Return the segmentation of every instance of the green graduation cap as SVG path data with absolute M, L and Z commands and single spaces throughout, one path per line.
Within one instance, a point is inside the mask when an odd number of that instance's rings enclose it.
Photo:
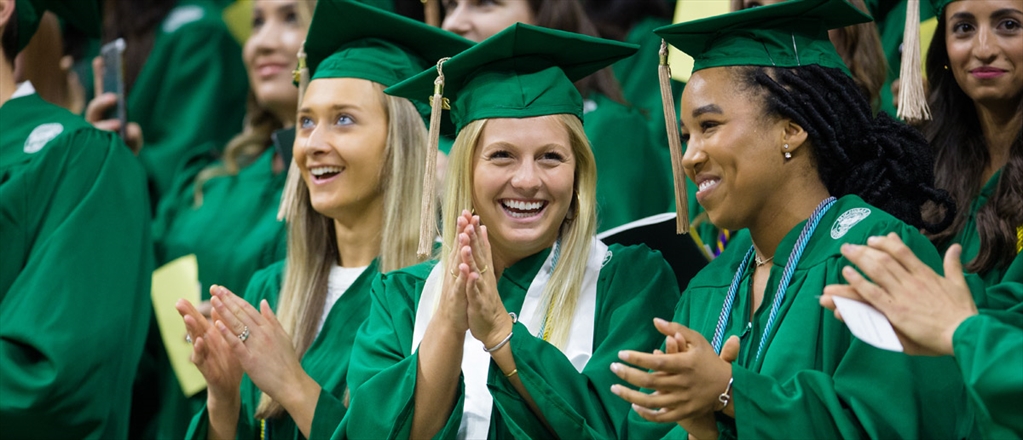
M 51 11 L 60 18 L 82 31 L 88 36 L 97 38 L 101 36 L 102 21 L 99 2 L 95 0 L 16 0 L 15 5 L 18 30 L 18 44 L 17 48 L 19 52 L 26 47 L 37 30 L 43 15 L 45 11 Z
M 306 62 L 312 79 L 349 77 L 370 80 L 389 87 L 418 73 L 428 66 L 432 66 L 441 58 L 453 55 L 475 44 L 453 33 L 371 6 L 351 0 L 320 0 L 317 4 L 305 43 Z
M 572 114 L 582 119 L 583 109 L 582 98 L 573 83 L 636 52 L 638 46 L 569 32 L 517 23 L 444 62 L 441 69 L 444 80 L 444 95 L 450 102 L 450 117 L 459 131 L 471 121 L 488 118 L 521 118 L 557 114 Z M 429 99 L 434 92 L 434 82 L 438 75 L 438 69 L 431 68 L 384 91 L 389 94 L 415 100 Z
M 954 1 L 959 1 L 957 0 L 930 0 L 933 10 L 935 14 L 940 16 L 943 12 L 946 6 Z
M 828 30 L 871 21 L 871 17 L 843 0 L 790 0 L 777 4 L 753 8 L 693 21 L 661 27 L 653 31 L 669 43 L 694 58 L 694 71 L 714 67 L 744 65 L 769 66 L 788 68 L 811 64 L 841 69 L 848 74 L 848 69 L 829 39 Z
M 458 132 L 472 121 L 490 118 L 523 118 L 559 114 L 570 114 L 582 119 L 583 99 L 573 83 L 636 52 L 638 46 L 573 33 L 517 23 L 438 65 L 385 90 L 389 94 L 419 101 L 429 100 L 432 107 L 429 147 L 425 172 L 421 229 L 418 253 L 422 256 L 429 254 L 436 232 L 433 204 L 436 149 L 441 123 L 442 94 L 449 103 L 449 116 Z

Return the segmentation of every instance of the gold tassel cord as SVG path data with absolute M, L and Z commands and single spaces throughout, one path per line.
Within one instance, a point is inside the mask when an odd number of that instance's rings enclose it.
M 441 121 L 441 115 L 444 105 L 443 93 L 444 79 L 442 64 L 450 58 L 443 58 L 437 62 L 438 75 L 434 83 L 434 93 L 432 97 L 428 144 L 426 154 L 426 167 L 424 176 L 421 212 L 420 239 L 417 254 L 420 258 L 425 258 L 431 255 L 437 227 L 436 222 L 436 173 L 437 153 L 439 146 L 439 133 Z
M 931 119 L 931 113 L 927 104 L 923 81 L 920 48 L 920 0 L 908 0 L 900 72 L 900 87 L 898 101 L 897 117 L 910 122 L 917 122 Z
M 668 52 L 667 43 L 662 39 L 659 57 L 658 75 L 663 109 L 668 137 L 673 175 L 676 204 L 676 234 L 688 234 L 690 227 L 688 215 L 688 199 L 685 184 L 685 175 L 682 165 L 682 149 L 670 81 L 670 67 L 668 63 Z
M 420 0 L 424 8 L 424 22 L 430 26 L 439 27 L 441 26 L 440 9 L 439 0 Z
M 298 67 L 295 73 L 295 81 L 298 82 L 299 91 L 298 102 L 299 108 L 301 108 L 301 104 L 310 81 L 310 76 L 306 61 L 306 54 L 304 51 L 305 42 L 304 41 L 298 52 Z

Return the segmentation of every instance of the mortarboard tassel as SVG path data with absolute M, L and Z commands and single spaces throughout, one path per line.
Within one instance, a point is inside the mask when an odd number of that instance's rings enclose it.
M 682 148 L 677 123 L 677 119 L 670 82 L 670 67 L 668 63 L 668 52 L 667 43 L 662 39 L 660 51 L 658 73 L 662 104 L 668 137 L 673 175 L 676 204 L 676 234 L 688 234 L 690 227 L 688 215 L 688 203 L 685 182 L 686 177 L 682 165 Z
M 430 26 L 439 27 L 441 26 L 439 0 L 420 0 L 424 8 L 424 22 Z
M 908 0 L 900 72 L 901 83 L 899 92 L 897 116 L 908 122 L 916 122 L 931 119 L 931 115 L 926 99 L 923 82 L 922 67 L 920 49 L 920 0 Z
M 435 206 L 436 196 L 436 171 L 437 153 L 439 146 L 439 133 L 441 121 L 441 113 L 445 106 L 443 96 L 444 77 L 441 65 L 450 58 L 443 58 L 437 62 L 438 77 L 434 80 L 434 93 L 432 97 L 428 144 L 426 155 L 426 167 L 424 175 L 421 216 L 420 239 L 417 254 L 420 258 L 428 257 L 432 251 L 432 247 L 436 234 L 436 210 Z
M 304 40 L 297 55 L 298 61 L 297 69 L 293 73 L 294 81 L 298 83 L 299 90 L 297 110 L 301 109 L 303 97 L 310 81 L 309 71 L 306 62 L 306 55 L 304 51 L 305 42 Z M 291 211 L 297 202 L 296 191 L 286 190 L 283 193 L 277 216 L 278 221 L 286 220 L 291 215 Z M 286 164 L 288 167 L 285 188 L 292 188 L 298 186 L 301 179 L 300 172 L 293 159 L 290 164 Z
M 300 109 L 301 107 L 301 103 L 310 81 L 310 76 L 306 61 L 306 53 L 304 52 L 305 42 L 304 40 L 297 55 L 298 59 L 298 65 L 297 69 L 294 73 L 295 77 L 294 79 L 298 84 L 299 90 L 298 103 Z

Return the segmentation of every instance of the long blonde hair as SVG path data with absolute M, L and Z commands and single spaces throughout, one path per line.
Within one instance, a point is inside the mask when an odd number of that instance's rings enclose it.
M 309 190 L 296 165 L 292 161 L 283 192 L 279 217 L 283 217 L 288 224 L 287 251 L 284 280 L 277 307 L 277 317 L 290 336 L 300 359 L 316 338 L 318 324 L 325 306 L 330 268 L 340 260 L 333 219 L 314 210 L 311 204 Z M 414 106 L 409 100 L 383 94 L 383 85 L 373 83 L 381 97 L 387 117 L 387 143 L 384 151 L 385 161 L 380 183 L 384 199 L 383 223 L 379 232 L 381 244 L 377 267 L 381 273 L 412 265 L 419 261 L 416 255 L 418 242 L 420 204 L 427 132 L 424 122 Z M 284 407 L 263 392 L 255 417 L 263 419 L 276 417 L 284 413 Z
M 596 169 L 594 156 L 580 120 L 572 115 L 560 114 L 546 117 L 556 118 L 569 133 L 572 151 L 576 161 L 574 193 L 568 216 L 562 224 L 560 234 L 560 259 L 543 291 L 542 302 L 551 313 L 547 325 L 551 330 L 550 342 L 561 349 L 567 340 L 596 228 Z M 444 230 L 442 255 L 450 255 L 455 238 L 456 219 L 464 209 L 473 210 L 473 157 L 487 120 L 472 121 L 460 131 L 451 150 L 446 187 L 442 209 Z M 440 258 L 440 265 L 444 264 L 444 258 Z
M 253 91 L 250 86 L 247 101 L 247 109 L 244 119 L 244 126 L 242 132 L 233 137 L 225 147 L 221 160 L 206 167 L 197 174 L 193 186 L 194 207 L 202 206 L 203 201 L 203 187 L 205 183 L 214 178 L 222 176 L 234 176 L 261 156 L 271 144 L 271 135 L 277 130 L 283 128 L 283 122 L 269 110 L 259 105 Z M 300 23 L 307 29 L 310 23 L 317 0 L 300 0 L 295 2 L 297 16 Z

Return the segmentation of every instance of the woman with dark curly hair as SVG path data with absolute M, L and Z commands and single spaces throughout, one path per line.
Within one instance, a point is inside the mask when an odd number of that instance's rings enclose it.
M 687 433 L 697 437 L 885 438 L 952 437 L 968 436 L 973 425 L 959 373 L 953 359 L 919 359 L 881 350 L 853 337 L 847 327 L 817 303 L 825 285 L 844 283 L 842 269 L 849 264 L 840 251 L 847 244 L 863 244 L 871 236 L 895 233 L 931 268 L 940 268 L 941 259 L 918 227 L 937 232 L 948 226 L 955 208 L 948 194 L 935 188 L 929 147 L 918 132 L 881 112 L 876 118 L 828 37 L 827 30 L 870 20 L 844 0 L 793 0 L 782 3 L 661 28 L 656 33 L 695 58 L 694 73 L 683 94 L 681 119 L 688 146 L 683 163 L 687 175 L 699 186 L 697 198 L 715 225 L 732 230 L 748 229 L 690 282 L 671 322 L 654 322 L 667 339 L 663 350 L 653 352 L 623 351 L 619 359 L 640 369 L 617 363 L 610 366 L 623 380 L 654 392 L 647 394 L 615 384 L 614 392 L 631 403 L 637 412 L 626 428 L 631 437 L 648 438 Z M 932 222 L 924 221 L 921 207 L 927 203 L 941 204 L 949 214 Z M 739 339 L 738 355 L 718 356 L 730 336 Z M 669 424 L 650 424 L 635 416 Z
M 928 53 L 926 68 L 930 91 L 929 103 L 934 119 L 924 127 L 924 134 L 934 150 L 936 186 L 949 192 L 956 201 L 957 208 L 951 228 L 927 234 L 942 252 L 956 242 L 963 246 L 961 259 L 967 271 L 980 275 L 986 287 L 1000 282 L 1023 244 L 1023 98 L 1023 8 L 1017 0 L 977 0 L 965 1 L 931 0 L 939 14 L 938 25 Z M 987 303 L 983 298 L 977 298 L 979 307 L 1005 308 L 1013 304 Z M 943 214 L 935 209 L 929 213 L 936 216 Z

